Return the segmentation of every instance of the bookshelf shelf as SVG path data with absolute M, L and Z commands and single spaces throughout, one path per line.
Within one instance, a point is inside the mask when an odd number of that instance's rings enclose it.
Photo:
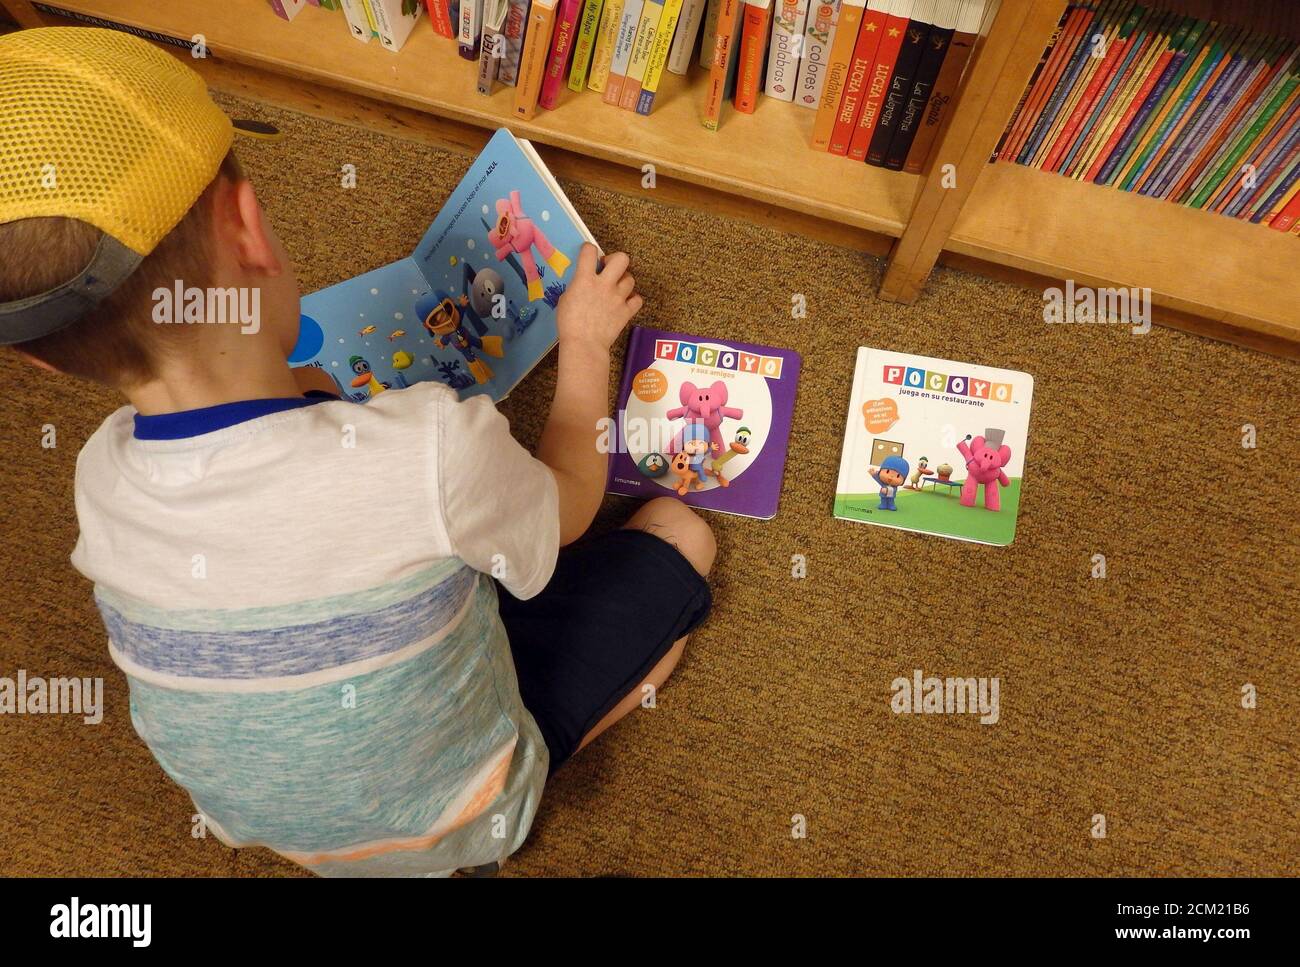
M 909 303 L 918 296 L 933 265 L 940 259 L 1040 287 L 1073 278 L 1077 284 L 1151 288 L 1156 322 L 1300 359 L 1300 243 L 1265 227 L 1012 164 L 986 162 L 1066 5 L 1066 0 L 1001 0 L 986 14 L 984 29 L 922 176 L 889 171 L 809 149 L 815 112 L 763 97 L 753 116 L 727 110 L 717 133 L 704 132 L 699 121 L 706 75 L 696 67 L 687 78 L 665 72 L 654 113 L 647 118 L 603 104 L 597 94 L 566 92 L 560 106 L 524 123 L 511 117 L 512 91 L 504 88 L 489 98 L 476 93 L 474 67 L 424 23 L 397 54 L 349 38 L 339 14 L 308 7 L 290 25 L 276 21 L 263 0 L 161 3 L 156 0 L 43 0 L 49 7 L 189 41 L 200 28 L 213 57 L 199 68 L 211 85 L 338 119 L 405 132 L 428 127 L 421 135 L 476 151 L 475 138 L 503 125 L 564 157 L 559 174 L 605 184 L 635 185 L 645 164 L 675 188 L 659 190 L 661 200 L 747 216 L 778 228 L 803 231 L 879 254 L 892 246 L 880 296 Z M 1249 17 L 1253 6 L 1245 0 L 1176 0 L 1199 15 Z M 23 26 L 70 22 L 41 12 L 34 0 L 0 0 L 0 8 Z M 961 173 L 955 189 L 944 183 L 944 166 Z M 1296 37 L 1294 22 L 1263 25 Z

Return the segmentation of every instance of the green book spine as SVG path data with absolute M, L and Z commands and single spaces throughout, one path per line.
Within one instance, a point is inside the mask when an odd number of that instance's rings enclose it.
M 592 58 L 599 26 L 604 0 L 585 0 L 579 21 L 568 85 L 570 90 L 581 93 L 585 86 L 587 72 Z

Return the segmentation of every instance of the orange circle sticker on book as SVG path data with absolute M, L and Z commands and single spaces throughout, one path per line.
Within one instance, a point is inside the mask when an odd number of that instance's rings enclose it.
M 878 433 L 886 431 L 898 421 L 899 415 L 896 404 L 892 399 L 867 400 L 862 406 L 865 428 L 872 433 Z
M 651 368 L 640 370 L 634 377 L 632 383 L 632 391 L 640 401 L 651 403 L 656 402 L 664 397 L 667 391 L 668 382 L 666 376 L 658 370 Z

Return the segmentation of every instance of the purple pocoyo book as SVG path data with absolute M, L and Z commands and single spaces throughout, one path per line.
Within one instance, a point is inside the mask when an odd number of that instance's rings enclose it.
M 801 362 L 795 351 L 724 340 L 688 336 L 635 326 L 629 341 L 611 448 L 606 492 L 644 498 L 674 496 L 695 507 L 763 519 L 776 516 Z

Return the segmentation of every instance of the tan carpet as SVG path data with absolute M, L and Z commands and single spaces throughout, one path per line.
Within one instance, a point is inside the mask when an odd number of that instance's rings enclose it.
M 728 220 L 566 184 L 597 237 L 632 253 L 649 325 L 798 348 L 806 359 L 780 513 L 771 523 L 711 515 L 721 548 L 715 575 L 716 608 L 653 711 L 640 711 L 588 749 L 551 783 L 531 838 L 509 871 L 518 874 L 1281 874 L 1298 868 L 1296 592 L 1300 398 L 1294 364 L 1161 329 L 1139 338 L 1118 327 L 1045 326 L 1037 293 L 941 270 L 913 308 L 875 299 L 880 264 L 854 253 Z M 0 353 L 7 402 L 0 420 L 4 524 L 0 548 L 0 672 L 104 676 L 108 713 L 96 728 L 69 717 L 0 717 L 0 874 L 290 875 L 296 869 L 264 850 L 233 851 L 191 835 L 192 804 L 166 779 L 130 728 L 124 681 L 111 665 L 88 587 L 66 562 L 77 532 L 71 502 L 75 453 L 116 400 L 110 393 L 41 374 Z M 1038 381 L 1018 539 L 1004 550 L 834 521 L 830 509 L 856 345 L 864 344 L 1025 370 Z M 270 117 L 289 137 L 245 146 L 240 153 L 310 290 L 408 254 L 468 160 L 348 128 L 242 104 L 241 114 Z M 893 716 L 889 683 L 919 666 L 928 674 L 1001 677 L 1001 723 L 983 727 L 971 716 Z M 552 388 L 553 362 L 540 368 L 503 407 L 524 443 L 536 441 Z M 789 320 L 791 293 L 807 295 L 808 319 Z M 358 188 L 337 187 L 341 164 L 358 165 Z M 1107 555 L 1108 578 L 1089 578 L 1094 553 Z M 1243 683 L 1258 687 L 1258 709 L 1240 707 Z M 1239 445 L 1245 422 L 1258 427 L 1258 450 Z M 807 555 L 807 579 L 791 578 L 791 555 Z M 605 524 L 627 514 L 631 503 L 610 499 Z M 43 425 L 57 427 L 58 448 L 41 448 Z M 1095 813 L 1106 815 L 1107 838 L 1089 836 Z M 806 817 L 807 838 L 791 837 L 794 815 Z

